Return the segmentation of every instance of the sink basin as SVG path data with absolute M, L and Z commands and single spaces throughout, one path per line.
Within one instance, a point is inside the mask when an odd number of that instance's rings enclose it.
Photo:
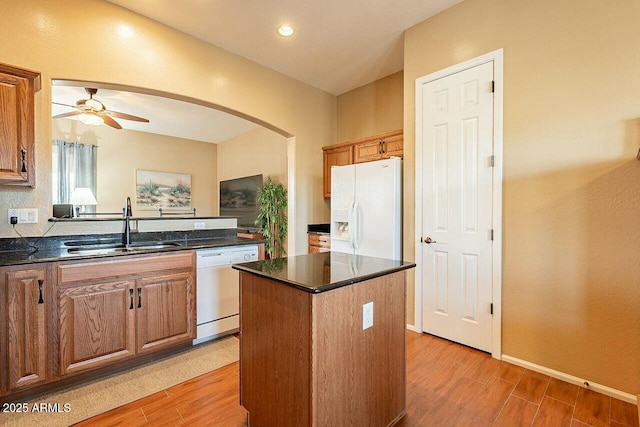
M 119 245 L 104 245 L 97 247 L 88 246 L 71 248 L 66 251 L 69 253 L 79 255 L 101 255 L 115 253 L 121 253 L 125 252 L 129 253 L 147 250 L 173 248 L 181 245 L 179 243 L 167 242 L 165 243 L 138 243 L 127 246 L 121 244 Z

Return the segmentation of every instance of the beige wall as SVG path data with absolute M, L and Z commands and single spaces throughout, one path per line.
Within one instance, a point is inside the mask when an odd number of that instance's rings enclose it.
M 575 2 L 547 0 L 532 2 L 505 0 L 468 0 L 408 30 L 405 35 L 404 127 L 405 131 L 404 218 L 404 258 L 414 259 L 414 79 L 503 47 L 504 51 L 503 314 L 503 353 L 636 395 L 640 389 L 640 162 L 634 159 L 640 143 L 640 63 L 638 54 L 640 3 L 636 0 L 620 0 L 613 5 L 594 0 Z
M 37 172 L 35 189 L 0 187 L 0 206 L 25 207 L 39 207 L 40 224 L 21 228 L 24 235 L 40 235 L 45 231 L 51 206 L 50 190 L 51 124 L 51 79 L 64 79 L 114 83 L 164 92 L 219 105 L 265 122 L 285 135 L 295 137 L 295 152 L 290 161 L 295 182 L 293 195 L 295 214 L 290 223 L 290 239 L 293 232 L 296 250 L 303 254 L 306 250 L 306 223 L 329 219 L 329 211 L 322 198 L 322 166 L 320 148 L 336 141 L 336 97 L 220 49 L 141 17 L 107 2 L 95 0 L 67 0 L 63 7 L 57 0 L 0 0 L 2 15 L 0 29 L 0 58 L 2 62 L 42 72 L 42 90 L 36 96 L 36 154 Z M 7 223 L 6 210 L 0 210 L 0 237 L 14 237 L 13 229 Z
M 140 169 L 191 175 L 192 207 L 197 209 L 198 216 L 214 216 L 218 214 L 218 198 L 216 173 L 217 157 L 217 145 L 210 143 L 123 129 L 117 130 L 107 126 L 87 126 L 77 120 L 65 119 L 56 119 L 52 125 L 52 137 L 70 142 L 92 143 L 98 146 L 97 188 L 98 212 L 118 212 L 122 210 L 126 196 L 131 197 L 134 202 L 134 216 L 158 216 L 158 211 L 141 211 L 136 209 L 135 201 L 136 187 L 136 170 Z
M 264 128 L 258 128 L 218 144 L 217 180 L 219 181 L 253 175 L 262 174 L 264 179 L 271 175 L 274 182 L 282 183 L 287 188 L 287 141 L 284 137 Z
M 359 139 L 381 133 L 397 130 L 403 128 L 403 70 L 376 81 L 338 96 L 337 103 L 337 143 Z

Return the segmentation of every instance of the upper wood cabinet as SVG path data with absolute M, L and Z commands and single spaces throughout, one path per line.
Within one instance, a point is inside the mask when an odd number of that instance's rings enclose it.
M 331 198 L 331 167 L 336 165 L 338 166 L 387 159 L 391 157 L 403 157 L 403 130 L 399 130 L 390 132 L 330 146 L 323 147 L 323 163 L 324 167 L 323 182 L 323 198 Z
M 354 163 L 359 163 L 387 159 L 393 156 L 398 157 L 403 157 L 403 131 L 393 132 L 365 139 L 354 143 Z
M 34 93 L 40 90 L 40 73 L 23 69 L 0 63 L 0 184 L 35 186 L 35 142 L 34 119 Z
M 338 166 L 353 164 L 353 146 L 349 145 L 341 145 L 334 147 L 323 147 L 323 174 L 324 178 L 323 183 L 323 198 L 330 198 L 331 188 L 331 166 Z

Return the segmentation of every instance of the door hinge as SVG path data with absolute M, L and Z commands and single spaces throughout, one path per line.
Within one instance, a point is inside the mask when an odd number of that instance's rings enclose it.
M 491 92 L 494 93 L 495 91 L 495 81 L 492 81 L 491 84 Z
M 495 155 L 491 155 L 489 160 L 490 166 L 490 167 L 494 167 L 495 165 Z
M 490 314 L 493 315 L 493 303 L 491 303 L 490 306 Z
M 494 229 L 490 229 L 490 240 L 493 241 L 494 239 Z

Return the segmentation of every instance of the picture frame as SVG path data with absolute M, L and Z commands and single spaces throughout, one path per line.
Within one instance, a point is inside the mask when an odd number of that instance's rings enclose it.
M 164 210 L 191 210 L 191 174 L 186 174 L 165 172 L 136 169 L 136 208 L 139 210 L 157 210 L 160 208 Z

